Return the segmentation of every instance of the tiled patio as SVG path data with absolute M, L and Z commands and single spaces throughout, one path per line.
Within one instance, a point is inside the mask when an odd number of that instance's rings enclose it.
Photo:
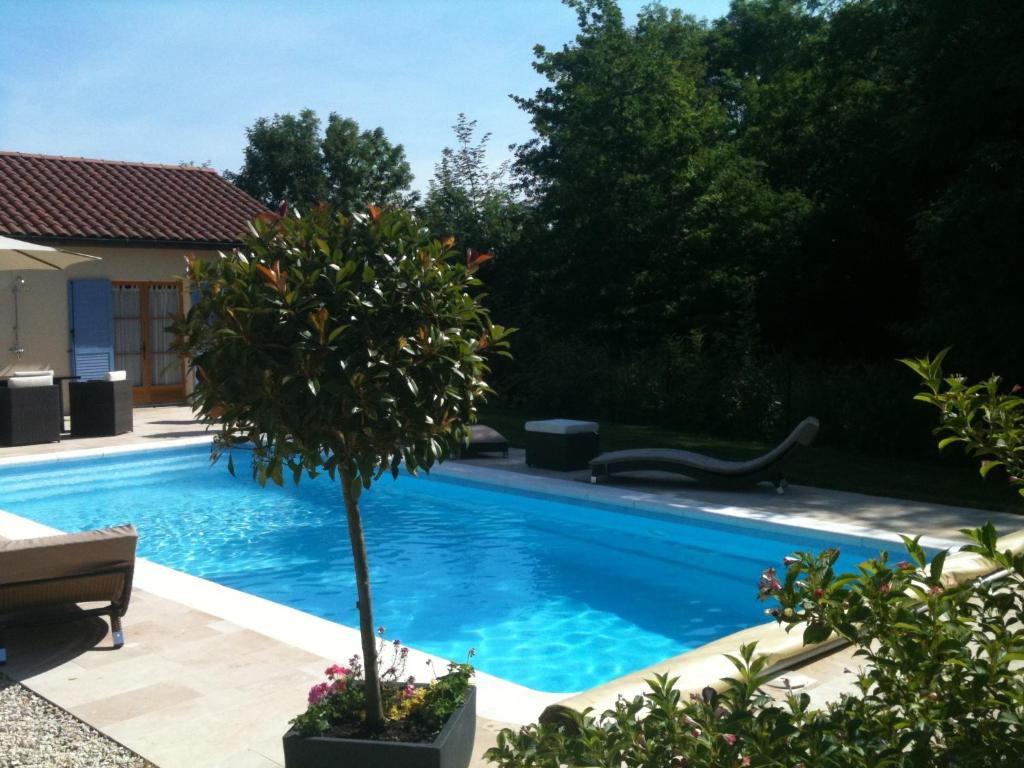
M 356 631 L 142 561 L 137 570 L 136 587 L 125 623 L 126 646 L 110 652 L 105 621 L 97 619 L 8 632 L 9 662 L 4 672 L 163 768 L 202 766 L 273 766 L 283 764 L 280 739 L 289 719 L 303 708 L 307 687 L 318 680 L 327 664 L 359 651 Z M 612 493 L 641 505 L 656 497 L 663 503 L 709 509 L 754 520 L 785 516 L 804 525 L 840 524 L 863 531 L 908 530 L 944 539 L 958 537 L 956 529 L 992 519 L 1003 531 L 1022 527 L 1014 516 L 794 487 L 782 498 L 767 487 L 742 495 L 694 490 L 673 482 L 633 481 L 622 490 L 564 482 L 568 475 L 527 470 L 519 452 L 506 459 L 459 462 L 451 471 L 473 474 L 472 464 L 511 470 L 501 474 L 513 486 L 529 471 L 533 482 L 587 494 Z M 0 448 L 0 459 L 87 449 L 166 444 L 204 434 L 184 407 L 136 409 L 134 434 L 23 448 Z M 559 694 L 540 694 L 482 674 L 475 766 L 485 765 L 478 755 L 494 743 L 494 733 L 505 724 L 529 722 Z M 841 651 L 797 669 L 816 703 L 835 696 L 851 677 L 842 670 L 854 664 L 848 651 Z M 19 538 L 40 533 L 40 526 L 0 512 L 0 536 Z M 413 653 L 414 674 L 427 677 L 424 654 Z

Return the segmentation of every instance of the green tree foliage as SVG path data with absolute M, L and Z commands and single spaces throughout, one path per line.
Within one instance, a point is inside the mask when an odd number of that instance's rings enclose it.
M 484 354 L 505 351 L 505 329 L 495 325 L 473 294 L 479 259 L 467 263 L 429 235 L 408 213 L 397 211 L 342 215 L 320 205 L 302 216 L 265 214 L 254 222 L 254 232 L 237 252 L 215 261 L 189 260 L 189 279 L 204 295 L 174 327 L 176 351 L 185 357 L 198 379 L 191 403 L 201 418 L 216 429 L 213 458 L 228 452 L 228 468 L 233 472 L 232 446 L 251 445 L 253 475 L 261 484 L 325 472 L 340 481 L 355 564 L 367 697 L 367 722 L 372 726 L 382 719 L 368 566 L 358 503 L 361 491 L 388 472 L 396 478 L 403 462 L 409 471 L 428 470 L 464 441 L 478 405 L 488 392 Z
M 600 335 L 603 339 L 648 344 L 670 327 L 678 333 L 703 327 L 709 336 L 730 335 L 750 321 L 758 277 L 764 262 L 792 243 L 792 228 L 806 207 L 799 196 L 773 190 L 764 177 L 761 162 L 740 153 L 730 141 L 730 118 L 706 67 L 706 26 L 681 13 L 656 6 L 645 8 L 634 27 L 627 27 L 617 4 L 608 0 L 571 0 L 581 26 L 575 44 L 554 52 L 538 47 L 535 67 L 550 83 L 531 98 L 516 99 L 531 116 L 537 137 L 518 149 L 517 170 L 528 177 L 539 217 L 547 224 L 533 250 L 544 250 L 547 275 L 536 307 L 570 329 Z
M 636 389 L 677 390 L 679 400 L 694 400 L 690 382 L 718 380 L 722 389 L 742 392 L 761 383 L 728 372 L 745 368 L 780 372 L 769 384 L 787 402 L 836 372 L 864 369 L 862 392 L 833 392 L 826 398 L 879 399 L 865 383 L 889 370 L 892 358 L 909 349 L 956 343 L 966 372 L 982 376 L 993 360 L 1013 379 L 1024 379 L 1024 347 L 1005 342 L 1019 306 L 1015 281 L 993 277 L 1017 274 L 1024 254 L 1017 237 L 1024 184 L 1024 4 L 987 0 L 734 0 L 726 17 L 707 23 L 658 5 L 648 6 L 629 24 L 614 0 L 565 0 L 580 21 L 577 37 L 559 49 L 536 48 L 535 68 L 547 81 L 536 93 L 516 99 L 532 120 L 535 138 L 517 148 L 514 171 L 528 195 L 529 215 L 506 260 L 526 276 L 516 295 L 527 297 L 515 324 L 524 326 L 511 388 L 539 411 L 546 403 L 525 391 L 531 376 L 553 380 L 571 369 L 552 353 L 602 362 L 594 377 L 568 373 L 536 391 L 572 390 L 575 407 L 586 414 L 635 418 Z M 849 433 L 833 421 L 826 437 L 863 446 L 899 446 L 919 432 L 914 413 L 893 424 L 864 412 Z M 701 337 L 704 374 L 677 379 L 659 359 L 697 332 Z M 733 424 L 721 420 L 708 427 L 727 431 Z M 905 393 L 892 388 L 887 396 L 897 403 Z M 629 378 L 629 388 L 609 383 Z
M 475 140 L 477 122 L 460 113 L 454 128 L 456 147 L 446 147 L 418 211 L 420 217 L 435 236 L 441 238 L 454 237 L 460 247 L 490 252 L 497 257 L 493 270 L 494 281 L 499 287 L 491 302 L 496 318 L 523 317 L 530 307 L 528 302 L 530 273 L 519 245 L 523 229 L 529 220 L 529 211 L 510 181 L 507 161 L 492 170 L 487 159 L 488 133 Z
M 420 216 L 436 236 L 453 236 L 465 246 L 500 254 L 516 240 L 523 213 L 522 208 L 508 180 L 508 163 L 503 163 L 493 171 L 487 164 L 487 144 L 491 134 L 485 134 L 474 143 L 477 122 L 460 113 L 453 129 L 458 147 L 444 149 L 419 210 Z
M 248 142 L 242 168 L 236 173 L 225 174 L 233 183 L 269 206 L 275 206 L 286 200 L 303 211 L 325 201 L 339 210 L 358 210 L 371 204 L 394 206 L 411 204 L 416 198 L 409 190 L 413 177 L 402 146 L 390 144 L 381 127 L 360 131 L 356 121 L 331 113 L 322 134 L 320 120 L 312 110 L 305 109 L 296 116 L 287 114 L 258 119 L 247 131 Z
M 771 611 L 787 629 L 802 629 L 805 643 L 818 642 L 835 633 L 857 647 L 859 669 L 854 690 L 821 709 L 811 709 L 808 694 L 791 692 L 782 704 L 764 694 L 769 659 L 748 644 L 732 660 L 738 674 L 687 698 L 665 675 L 649 681 L 650 692 L 629 700 L 621 699 L 607 712 L 568 713 L 516 731 L 505 729 L 486 757 L 502 768 L 548 768 L 606 766 L 633 768 L 722 768 L 726 766 L 813 768 L 936 768 L 968 766 L 1012 768 L 1024 753 L 1024 679 L 1016 665 L 1024 655 L 1024 628 L 1017 619 L 1024 607 L 1024 555 L 1000 551 L 993 526 L 965 532 L 975 541 L 967 549 L 989 559 L 995 578 L 960 582 L 943 574 L 946 552 L 929 562 L 917 540 L 904 539 L 910 560 L 892 564 L 886 554 L 860 565 L 857 573 L 837 574 L 832 570 L 839 552 L 798 553 L 780 570 L 771 567 L 761 576 L 760 595 L 777 603 Z

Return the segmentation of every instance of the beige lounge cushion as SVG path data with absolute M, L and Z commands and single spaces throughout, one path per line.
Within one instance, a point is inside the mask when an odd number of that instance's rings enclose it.
M 524 428 L 526 432 L 530 432 L 561 435 L 599 433 L 599 423 L 590 421 L 582 421 L 567 419 L 550 419 L 547 420 L 526 421 Z
M 13 372 L 13 376 L 15 377 L 36 376 L 49 374 L 52 378 L 55 372 L 51 369 L 43 369 L 39 370 L 17 370 Z
M 78 533 L 0 542 L 0 586 L 38 580 L 80 575 L 129 566 L 134 563 L 138 535 L 134 525 L 128 524 Z
M 104 376 L 104 380 L 108 382 L 122 381 L 126 380 L 126 370 L 119 370 L 117 371 L 112 371 L 106 372 Z
M 45 387 L 53 386 L 53 375 L 51 371 L 50 373 L 40 373 L 36 375 L 23 375 L 14 377 L 8 380 L 8 388 L 16 388 Z

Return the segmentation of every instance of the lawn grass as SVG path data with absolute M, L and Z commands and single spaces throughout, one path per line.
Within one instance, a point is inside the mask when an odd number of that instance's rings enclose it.
M 931 460 L 869 455 L 823 446 L 814 446 L 797 454 L 787 473 L 791 482 L 804 485 L 935 503 L 1024 514 L 1024 499 L 994 471 L 986 481 L 981 478 L 976 467 L 969 465 L 956 455 L 936 456 Z M 606 451 L 645 447 L 674 448 L 695 451 L 726 459 L 747 459 L 762 454 L 773 446 L 756 441 L 723 438 L 645 425 L 631 425 L 602 421 L 600 432 L 601 449 Z M 520 447 L 525 444 L 524 424 L 530 417 L 527 413 L 506 407 L 490 405 L 481 411 L 480 421 L 500 431 L 512 444 Z

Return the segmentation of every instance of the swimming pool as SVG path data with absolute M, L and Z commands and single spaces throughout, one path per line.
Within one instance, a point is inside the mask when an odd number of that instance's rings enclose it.
M 405 476 L 383 479 L 361 498 L 374 594 L 375 619 L 389 635 L 421 650 L 460 661 L 473 646 L 478 669 L 542 691 L 565 692 L 585 689 L 766 619 L 755 597 L 760 571 L 796 549 L 821 549 L 837 542 L 815 532 L 760 530 L 515 492 L 438 476 L 429 479 Z M 244 460 L 238 462 L 240 477 L 232 479 L 223 463 L 210 467 L 206 445 L 0 468 L 0 508 L 63 530 L 74 531 L 131 521 L 140 529 L 139 554 L 153 561 L 351 626 L 358 626 L 350 552 L 338 486 L 325 477 L 296 486 L 258 488 L 247 476 Z M 844 545 L 839 567 L 848 567 L 877 554 L 877 549 Z

